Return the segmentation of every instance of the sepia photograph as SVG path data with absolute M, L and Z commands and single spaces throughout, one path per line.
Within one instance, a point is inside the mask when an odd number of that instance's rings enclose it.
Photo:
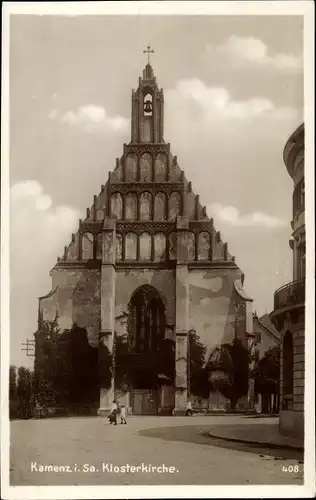
M 308 1 L 244 2 L 5 2 L 3 23 L 1 217 L 2 485 L 5 499 L 110 498 L 315 497 L 314 229 L 314 147 L 313 130 L 314 4 Z

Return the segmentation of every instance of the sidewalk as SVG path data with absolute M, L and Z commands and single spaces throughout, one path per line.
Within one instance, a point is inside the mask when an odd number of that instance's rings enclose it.
M 278 423 L 253 423 L 249 422 L 249 424 L 221 425 L 217 425 L 208 433 L 212 437 L 222 439 L 229 441 L 249 443 L 256 446 L 264 446 L 270 448 L 281 448 L 285 449 L 292 448 L 299 450 L 304 450 L 304 442 L 302 439 L 283 436 L 279 433 Z

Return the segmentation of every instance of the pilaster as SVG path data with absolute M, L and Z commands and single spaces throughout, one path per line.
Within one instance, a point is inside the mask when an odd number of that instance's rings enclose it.
M 101 278 L 101 329 L 99 341 L 99 350 L 103 344 L 107 348 L 112 356 L 113 354 L 113 346 L 115 322 L 115 258 L 116 252 L 115 245 L 116 241 L 115 220 L 105 217 L 102 232 L 103 236 L 102 255 Z M 112 368 L 111 386 L 107 388 L 100 386 L 100 400 L 99 415 L 109 414 L 114 397 L 114 374 Z M 112 360 L 112 366 L 114 366 L 114 360 Z
M 189 304 L 188 287 L 188 241 L 189 219 L 182 216 L 177 218 L 177 253 L 176 276 L 176 341 L 175 358 L 176 368 L 175 399 L 175 408 L 173 414 L 178 415 L 184 414 L 187 405 L 188 395 L 188 379 L 187 381 L 188 371 L 187 367 L 188 359 L 187 345 L 188 327 L 188 308 Z

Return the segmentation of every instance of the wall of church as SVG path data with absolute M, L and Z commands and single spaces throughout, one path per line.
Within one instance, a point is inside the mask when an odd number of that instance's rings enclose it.
M 111 181 L 115 181 L 122 182 L 123 180 L 123 164 L 122 159 L 118 159 L 117 162 L 115 169 L 111 172 Z
M 43 313 L 43 320 L 54 320 L 57 310 L 59 317 L 58 322 L 61 330 L 68 329 L 75 323 L 79 326 L 87 329 L 89 342 L 92 346 L 96 346 L 98 342 L 100 323 L 100 271 L 93 269 L 75 270 L 55 269 L 52 273 L 52 292 L 45 297 L 40 298 L 40 309 Z
M 216 345 L 226 342 L 232 341 L 235 335 L 235 330 L 237 315 L 237 306 L 239 302 L 245 302 L 237 296 L 233 281 L 240 279 L 242 272 L 238 269 L 211 269 L 207 270 L 191 269 L 188 276 L 189 284 L 189 329 L 194 329 L 200 337 L 201 342 L 207 347 L 207 355 Z M 241 330 L 245 332 L 245 324 L 243 324 Z
M 175 325 L 175 271 L 167 269 L 126 269 L 118 270 L 116 271 L 115 298 L 115 326 L 117 334 L 122 334 L 126 333 L 126 314 L 128 309 L 128 305 L 132 295 L 139 286 L 146 285 L 151 285 L 159 291 L 166 307 L 166 314 L 167 324 L 171 325 Z
M 163 232 L 158 230 L 152 234 L 145 230 L 138 235 L 132 231 L 130 231 L 124 234 L 116 233 L 116 261 L 135 261 L 137 260 L 141 262 L 149 261 L 158 262 L 177 259 L 177 233 L 174 231 L 167 235 Z M 202 231 L 196 234 L 191 231 L 187 232 L 186 246 L 189 262 L 198 261 L 205 261 L 212 260 L 213 248 L 212 239 L 212 230 L 208 231 Z M 86 233 L 82 239 L 83 245 L 82 258 L 92 258 L 93 252 L 93 242 L 92 235 Z M 102 244 L 102 237 L 97 235 L 96 247 L 96 258 L 101 258 Z M 220 261 L 231 260 L 231 256 L 224 251 Z
M 102 249 L 102 237 L 101 233 L 95 236 L 96 240 L 96 243 L 94 247 L 94 235 L 86 231 L 81 238 L 79 231 L 74 234 L 72 234 L 71 241 L 65 248 L 63 260 L 74 262 L 80 260 L 97 259 L 101 259 Z M 99 222 L 103 220 L 107 211 L 107 199 L 105 186 L 103 185 L 99 194 L 100 195 L 94 197 L 94 202 L 91 208 L 88 208 L 86 216 L 84 220 L 90 222 L 96 221 Z M 112 205 L 118 210 L 117 206 L 120 200 L 111 200 Z M 115 171 L 119 168 L 118 166 Z

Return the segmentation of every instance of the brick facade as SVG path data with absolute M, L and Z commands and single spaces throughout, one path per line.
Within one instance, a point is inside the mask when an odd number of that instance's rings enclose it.
M 112 352 L 114 335 L 128 334 L 129 305 L 133 294 L 145 285 L 156 291 L 164 305 L 167 336 L 175 341 L 175 364 L 174 405 L 176 412 L 184 412 L 187 402 L 187 333 L 194 328 L 208 351 L 223 342 L 229 342 L 236 336 L 247 344 L 247 319 L 251 302 L 242 290 L 243 275 L 207 214 L 179 166 L 176 157 L 171 154 L 170 147 L 163 139 L 163 91 L 158 89 L 152 68 L 147 64 L 137 90 L 132 93 L 132 141 L 124 145 L 122 157 L 116 160 L 116 164 L 88 212 L 86 219 L 79 221 L 79 229 L 52 270 L 53 291 L 39 300 L 44 319 L 51 319 L 58 309 L 61 328 L 70 328 L 73 322 L 87 328 L 90 344 L 97 347 L 101 341 Z M 116 393 L 113 382 L 109 389 L 100 388 L 100 411 L 108 411 Z M 150 106 L 143 101 L 149 93 L 151 97 Z M 128 404 L 129 395 L 122 395 Z

